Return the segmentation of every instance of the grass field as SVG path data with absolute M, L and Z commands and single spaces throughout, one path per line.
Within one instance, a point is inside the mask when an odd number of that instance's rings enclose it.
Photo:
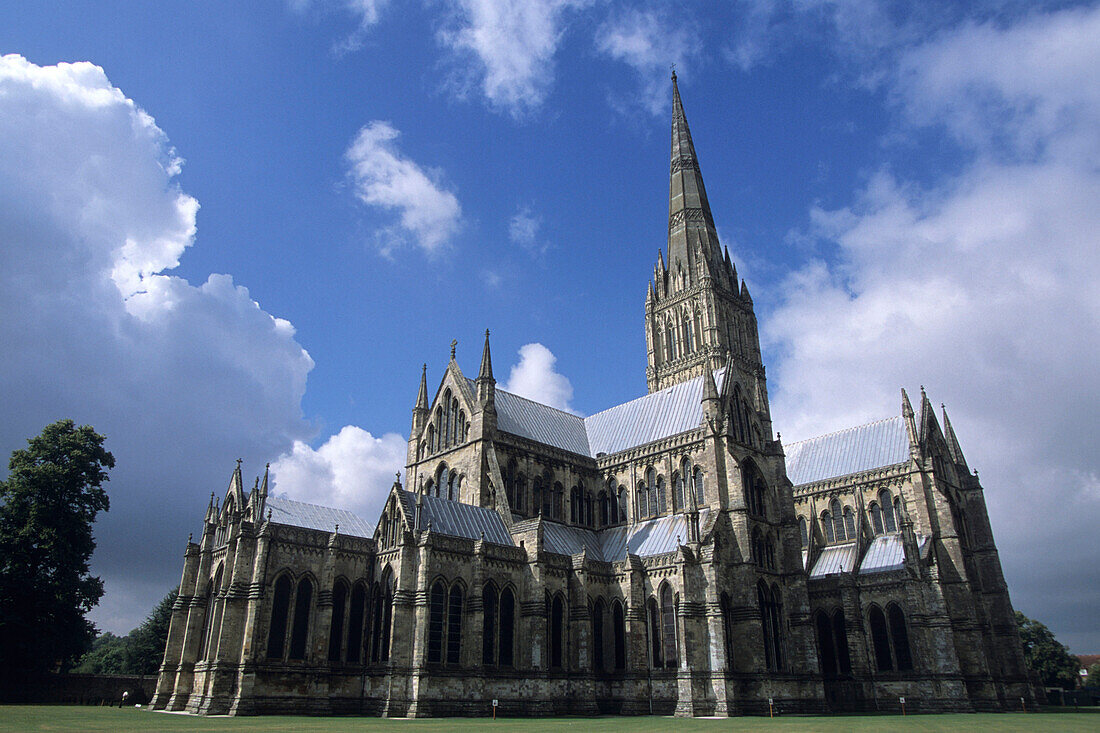
M 434 719 L 416 720 L 365 718 L 324 718 L 284 717 L 208 718 L 158 713 L 132 708 L 61 706 L 0 706 L 0 732 L 63 731 L 118 733 L 157 731 L 259 731 L 281 733 L 391 733 L 426 733 L 436 731 L 503 732 L 521 729 L 526 733 L 570 731 L 601 733 L 615 731 L 667 733 L 671 731 L 705 731 L 715 733 L 731 731 L 805 732 L 816 731 L 912 731 L 921 733 L 943 731 L 1018 731 L 1022 732 L 1085 731 L 1096 733 L 1100 730 L 1100 709 L 1094 708 L 1075 713 L 1072 709 L 1030 714 L 994 714 L 899 716 L 850 716 L 767 718 L 748 717 L 724 719 L 682 719 L 658 717 L 522 719 Z

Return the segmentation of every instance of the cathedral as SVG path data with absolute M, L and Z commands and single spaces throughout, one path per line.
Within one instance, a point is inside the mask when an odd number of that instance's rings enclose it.
M 221 500 L 211 499 L 198 543 L 189 541 L 153 707 L 202 714 L 344 714 L 400 717 L 587 714 L 719 716 L 857 711 L 987 711 L 1035 702 L 978 475 L 970 470 L 945 412 L 938 418 L 923 390 L 913 403 L 902 389 L 896 414 L 879 421 L 784 445 L 773 428 L 753 300 L 718 238 L 676 81 L 673 77 L 668 233 L 644 301 L 648 394 L 583 418 L 496 388 L 487 331 L 477 377 L 466 377 L 452 353 L 434 392 L 422 372 L 412 414 L 404 485 L 395 480 L 376 525 L 348 512 L 269 495 L 267 473 L 246 492 L 239 463 Z

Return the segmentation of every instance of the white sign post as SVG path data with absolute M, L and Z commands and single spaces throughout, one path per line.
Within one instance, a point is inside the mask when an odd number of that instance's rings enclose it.
M 901 707 L 903 717 L 904 716 L 906 715 L 905 706 L 906 701 L 904 696 L 899 696 L 899 700 Z
M 498 705 L 498 700 L 493 698 L 492 703 L 492 717 L 494 721 L 496 718 L 496 713 Z

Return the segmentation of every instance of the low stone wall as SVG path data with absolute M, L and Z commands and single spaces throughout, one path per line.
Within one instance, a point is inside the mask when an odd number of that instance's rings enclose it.
M 141 676 L 85 674 L 47 674 L 34 678 L 8 682 L 0 694 L 0 698 L 6 703 L 118 705 L 121 701 L 123 691 L 129 691 L 127 704 L 144 704 L 150 700 L 156 685 L 157 675 Z

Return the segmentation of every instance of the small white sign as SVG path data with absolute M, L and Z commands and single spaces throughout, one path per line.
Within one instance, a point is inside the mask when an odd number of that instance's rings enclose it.
M 906 701 L 904 696 L 900 696 L 899 699 L 900 704 L 904 705 Z
M 492 705 L 494 708 L 498 706 L 498 701 L 497 699 L 493 699 L 492 701 Z
M 769 705 L 772 705 L 773 703 L 773 698 L 771 697 L 769 697 L 768 700 Z

